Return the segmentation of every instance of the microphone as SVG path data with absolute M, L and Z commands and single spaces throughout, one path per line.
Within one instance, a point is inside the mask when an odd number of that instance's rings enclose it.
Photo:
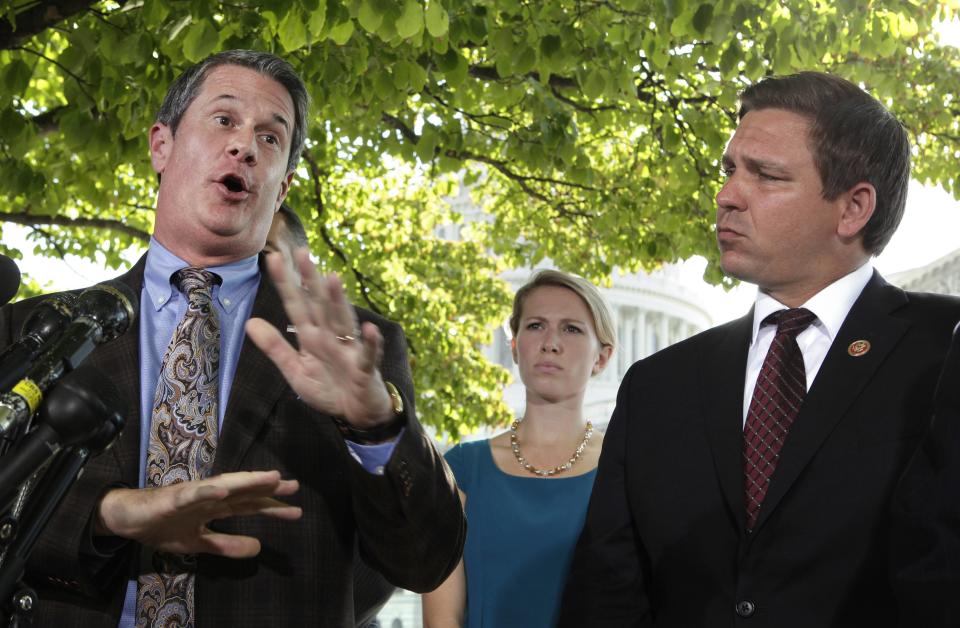
M 8 347 L 0 356 L 0 392 L 7 392 L 26 372 L 29 366 L 36 358 L 47 343 L 59 336 L 74 317 L 74 308 L 77 301 L 77 295 L 70 293 L 62 293 L 50 296 L 40 302 L 29 314 L 23 325 L 20 339 Z
M 116 280 L 111 280 L 89 288 L 79 295 L 76 307 L 77 316 L 64 331 L 62 335 L 27 371 L 22 379 L 7 393 L 0 396 L 0 435 L 10 440 L 13 431 L 27 423 L 42 401 L 44 392 L 66 373 L 76 368 L 90 353 L 98 345 L 111 340 L 124 333 L 135 322 L 138 299 L 128 286 Z
M 4 305 L 10 301 L 17 293 L 19 289 L 21 280 L 21 273 L 15 262 L 8 256 L 0 254 L 0 305 Z
M 102 449 L 117 433 L 117 425 L 122 427 L 124 419 L 120 410 L 125 404 L 122 396 L 111 379 L 99 369 L 91 365 L 83 365 L 65 376 L 51 391 L 38 413 L 38 426 L 20 439 L 14 449 L 0 459 L 3 463 L 0 467 L 0 496 L 9 496 L 48 461 L 64 448 L 83 444 L 89 440 L 103 441 L 102 432 L 109 432 L 111 438 L 106 442 L 93 443 L 96 449 Z

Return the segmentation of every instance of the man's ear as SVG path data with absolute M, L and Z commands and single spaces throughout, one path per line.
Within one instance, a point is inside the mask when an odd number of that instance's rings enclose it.
M 294 175 L 294 171 L 290 170 L 281 182 L 281 186 L 276 203 L 275 211 L 279 210 L 280 206 L 283 202 L 288 194 L 291 182 Z
M 518 358 L 516 338 L 515 337 L 510 339 L 511 352 L 513 360 L 516 365 L 518 362 Z
M 173 142 L 173 135 L 169 127 L 162 123 L 157 122 L 151 128 L 149 134 L 149 144 L 153 169 L 160 175 L 164 170 L 172 148 Z
M 867 182 L 859 182 L 849 190 L 841 195 L 839 199 L 842 203 L 838 226 L 838 234 L 842 239 L 849 240 L 856 238 L 860 235 L 875 211 L 876 205 L 876 191 L 873 185 Z

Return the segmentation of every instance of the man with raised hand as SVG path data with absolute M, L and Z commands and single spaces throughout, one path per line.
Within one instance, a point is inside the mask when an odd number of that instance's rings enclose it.
M 297 263 L 308 294 L 278 259 L 268 260 L 273 280 L 266 276 L 260 257 L 273 216 L 286 196 L 306 135 L 308 95 L 290 64 L 265 52 L 233 51 L 216 54 L 187 69 L 170 88 L 149 136 L 152 165 L 160 177 L 154 232 L 148 253 L 121 279 L 141 296 L 139 321 L 125 336 L 94 351 L 89 361 L 111 375 L 129 402 L 125 430 L 113 449 L 91 461 L 44 532 L 26 578 L 40 592 L 39 624 L 62 626 L 353 626 L 350 576 L 356 543 L 363 557 L 395 584 L 411 590 L 432 590 L 459 561 L 465 529 L 461 505 L 446 467 L 415 418 L 413 389 L 402 332 L 397 325 L 350 306 L 336 277 L 319 277 L 304 251 Z M 0 331 L 10 343 L 35 301 L 27 300 L 0 311 Z

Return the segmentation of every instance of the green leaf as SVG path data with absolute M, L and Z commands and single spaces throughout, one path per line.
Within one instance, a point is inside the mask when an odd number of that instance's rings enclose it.
M 32 74 L 31 68 L 21 59 L 15 59 L 8 64 L 4 71 L 4 84 L 7 91 L 14 93 L 25 91 L 28 88 Z
M 396 23 L 397 34 L 402 38 L 406 39 L 414 36 L 423 30 L 424 26 L 424 12 L 418 0 L 406 0 L 400 17 Z
M 378 30 L 383 20 L 384 15 L 374 4 L 373 0 L 362 0 L 357 17 L 359 23 L 367 32 L 374 33 Z
M 720 64 L 720 69 L 724 78 L 730 78 L 735 70 L 737 69 L 737 65 L 741 58 L 741 52 L 736 40 L 732 40 L 724 51 L 721 57 Z
M 504 28 L 493 31 L 490 35 L 489 40 L 489 44 L 495 55 L 508 55 L 514 50 L 515 42 L 513 35 L 509 29 Z
M 187 32 L 183 40 L 183 53 L 187 60 L 195 63 L 210 55 L 216 48 L 219 42 L 219 36 L 217 31 L 209 20 L 205 20 L 199 23 L 195 23 L 188 27 Z
M 299 10 L 294 5 L 287 13 L 279 23 L 278 35 L 280 40 L 281 45 L 288 53 L 303 47 L 307 44 L 307 34 L 306 23 L 304 17 Z
M 145 0 L 143 6 L 142 10 L 144 25 L 155 28 L 161 25 L 168 15 L 170 10 L 169 6 L 165 0 Z
M 319 0 L 319 7 L 309 13 L 308 30 L 314 39 L 320 39 L 324 33 L 324 27 L 326 23 L 326 17 L 327 13 L 326 0 Z
M 552 58 L 560 52 L 561 48 L 561 41 L 559 35 L 547 35 L 540 39 L 540 49 L 541 57 L 549 59 Z
M 685 3 L 684 0 L 663 0 L 663 2 L 668 19 L 672 19 L 683 12 L 685 7 Z
M 449 27 L 449 17 L 448 13 L 439 0 L 430 0 L 429 4 L 426 10 L 425 15 L 426 26 L 427 30 L 432 37 L 443 37 L 448 33 Z
M 659 46 L 652 51 L 651 60 L 655 68 L 662 69 L 666 67 L 670 59 L 669 53 L 665 47 Z
M 692 18 L 692 24 L 696 31 L 701 34 L 705 34 L 712 23 L 714 8 L 712 4 L 701 4 Z
M 584 94 L 591 99 L 597 99 L 602 95 L 606 87 L 606 81 L 602 71 L 592 71 L 588 73 L 585 83 L 583 85 Z
M 535 50 L 531 47 L 527 45 L 523 45 L 519 50 L 515 51 L 515 60 L 513 64 L 513 74 L 524 75 L 530 72 L 536 66 L 537 60 L 537 55 Z
M 354 32 L 354 26 L 353 21 L 348 19 L 346 22 L 341 23 L 330 29 L 329 34 L 330 39 L 340 46 L 345 45 L 350 39 Z

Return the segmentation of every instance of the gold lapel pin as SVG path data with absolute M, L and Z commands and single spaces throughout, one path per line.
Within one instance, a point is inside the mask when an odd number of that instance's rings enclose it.
M 862 340 L 856 340 L 850 343 L 847 350 L 849 355 L 853 357 L 859 357 L 864 355 L 869 352 L 871 345 L 869 341 L 861 339 Z

